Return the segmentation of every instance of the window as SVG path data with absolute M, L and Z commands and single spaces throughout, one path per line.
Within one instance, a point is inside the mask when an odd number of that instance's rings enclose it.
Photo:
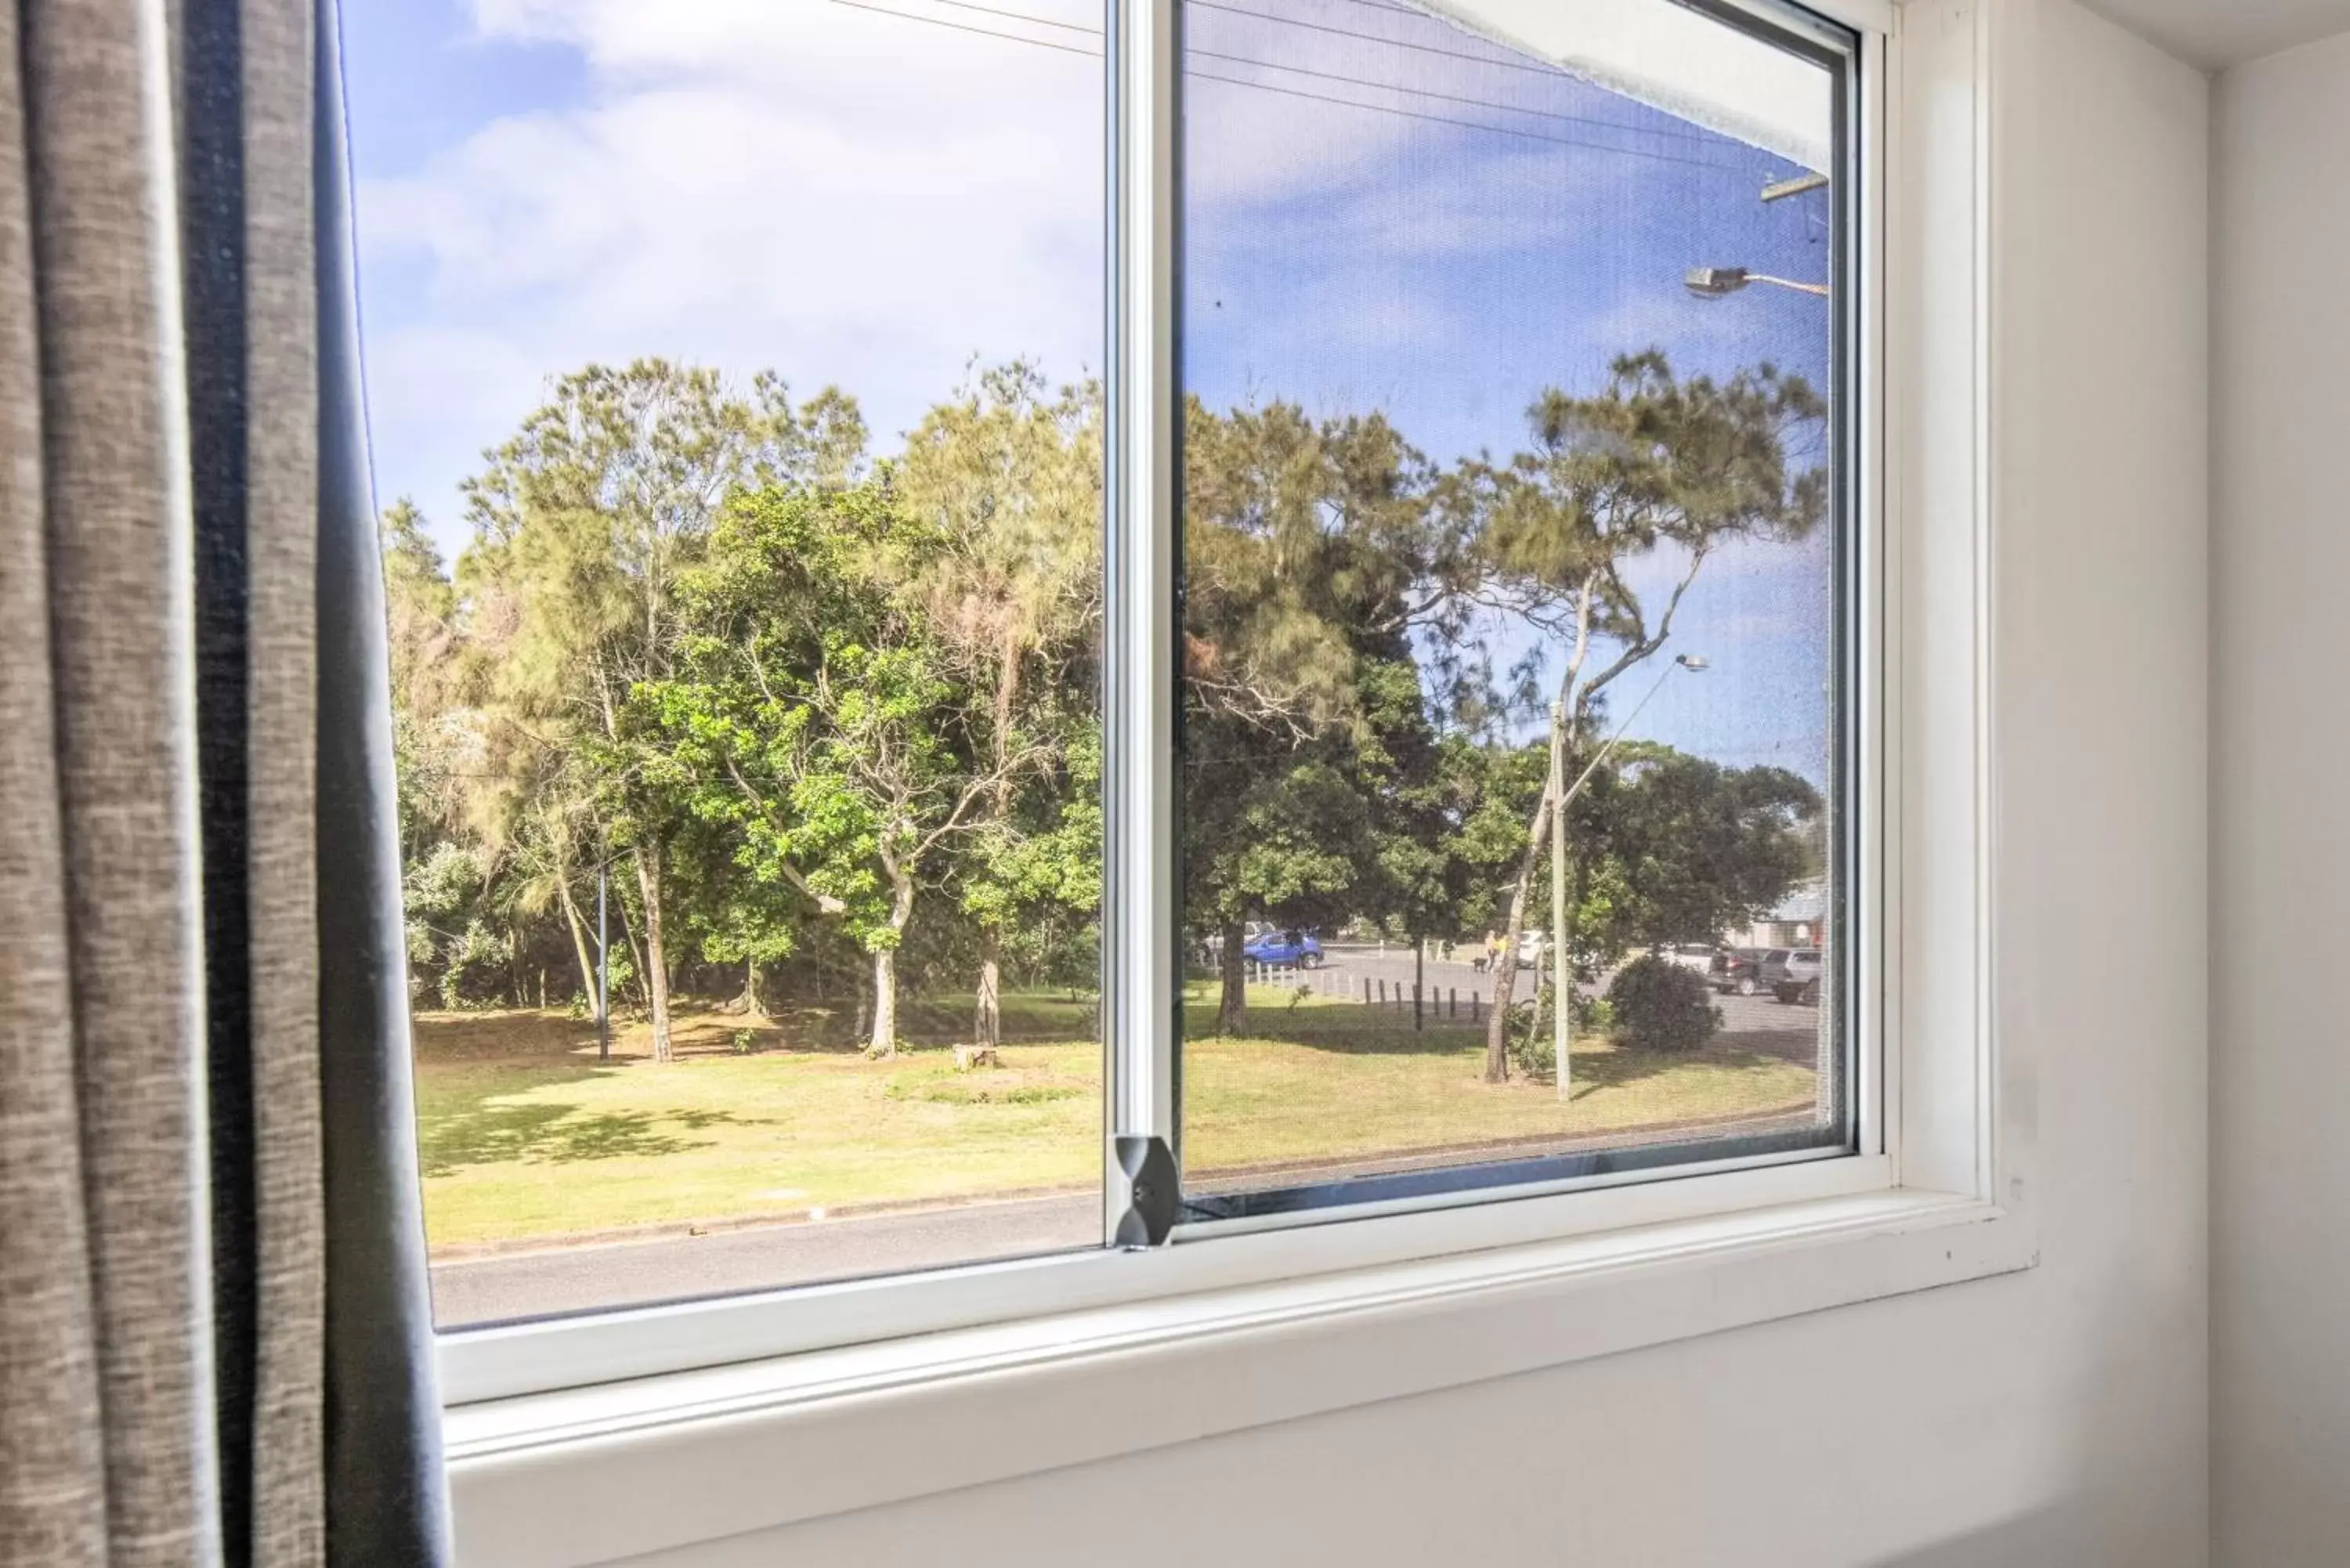
M 1638 0 L 1176 0 L 1098 10 L 1069 1 L 794 0 L 741 7 L 353 7 L 351 89 L 372 410 L 392 618 L 422 1158 L 439 1319 L 449 1329 L 795 1287 L 794 1343 L 837 1342 L 1167 1287 L 1119 1248 L 1691 1174 L 1875 1156 L 1874 644 L 1866 490 L 1859 39 L 1792 5 Z
M 798 1 L 770 7 L 543 5 L 355 5 L 351 84 L 371 403 L 391 613 L 421 1143 L 437 1314 L 444 1327 L 1098 1244 L 1102 1058 L 1097 1023 L 1102 95 L 1097 64 L 962 26 L 952 11 Z
M 1208 1221 L 1565 1180 L 1639 1166 L 1849 1150 L 1847 999 L 1837 985 L 1778 1000 L 1762 952 L 1807 912 L 1835 955 L 1849 916 L 1852 521 L 1842 501 L 1840 262 L 1851 228 L 1835 181 L 1852 82 L 1845 49 L 1736 15 L 1708 17 L 1665 4 L 1423 9 L 1360 0 L 1184 5 L 1180 325 L 1183 658 L 1180 748 L 1183 929 L 1206 983 L 1187 990 L 1179 1115 L 1187 1219 Z

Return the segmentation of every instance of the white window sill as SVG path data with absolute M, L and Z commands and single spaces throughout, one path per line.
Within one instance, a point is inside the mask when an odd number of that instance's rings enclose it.
M 2033 1266 L 2037 1244 L 2027 1215 L 1973 1198 L 1895 1189 L 1231 1288 L 460 1407 L 445 1421 L 462 1563 L 511 1568 L 579 1568 L 841 1511 Z

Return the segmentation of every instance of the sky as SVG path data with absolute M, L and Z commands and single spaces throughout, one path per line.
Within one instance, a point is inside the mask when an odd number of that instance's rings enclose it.
M 370 420 L 379 495 L 414 499 L 448 556 L 468 538 L 457 487 L 567 369 L 650 354 L 716 366 L 742 384 L 773 368 L 802 396 L 835 383 L 859 399 L 882 452 L 978 366 L 1024 357 L 1062 380 L 1102 367 L 1103 109 L 1098 6 L 1074 0 L 349 0 L 344 14 Z M 1810 281 L 1828 274 L 1825 195 L 1762 203 L 1759 191 L 1793 164 L 1530 63 L 1396 0 L 1195 0 L 1186 7 L 1183 379 L 1214 407 L 1289 399 L 1319 414 L 1380 410 L 1437 462 L 1523 445 L 1525 409 L 1546 387 L 1595 390 L 1615 353 L 1661 347 L 1679 371 L 1722 374 L 1764 359 L 1821 379 L 1830 353 L 1826 302 L 1767 286 L 1703 301 L 1679 286 L 1688 267 L 1731 265 Z M 1679 620 L 1674 649 L 1707 655 L 1707 672 L 1670 678 L 1629 731 L 1740 765 L 1768 762 L 1826 778 L 1829 545 L 1738 546 L 1709 561 Z

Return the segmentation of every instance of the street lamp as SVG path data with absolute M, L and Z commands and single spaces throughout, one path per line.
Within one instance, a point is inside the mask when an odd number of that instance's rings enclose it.
M 1566 808 L 1582 790 L 1656 694 L 1678 669 L 1698 673 L 1709 668 L 1710 659 L 1697 654 L 1681 654 L 1666 668 L 1571 785 L 1561 790 L 1565 763 L 1565 699 L 1553 702 L 1549 784 L 1553 802 L 1552 918 L 1550 952 L 1555 996 L 1554 1012 L 1555 1081 L 1558 1099 L 1563 1103 L 1569 1098 L 1571 1025 L 1570 974 L 1565 965 L 1567 920 Z M 1534 1002 L 1539 1009 L 1539 983 Z
M 1824 298 L 1831 296 L 1828 285 L 1787 279 L 1735 267 L 1694 267 L 1685 275 L 1685 285 L 1690 293 L 1701 298 L 1721 298 L 1740 291 L 1751 284 L 1765 284 Z
M 1825 173 L 1808 172 L 1782 181 L 1774 182 L 1765 185 L 1761 192 L 1760 200 L 1766 204 L 1827 187 L 1831 182 L 1830 177 Z

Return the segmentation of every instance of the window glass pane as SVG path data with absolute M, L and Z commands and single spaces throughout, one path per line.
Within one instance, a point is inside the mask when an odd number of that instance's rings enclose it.
M 390 613 L 422 1175 L 440 1321 L 456 1324 L 1099 1243 L 1102 1070 L 1097 1023 L 1099 462 L 1103 90 L 1097 11 L 1039 0 L 1023 23 L 920 4 L 365 0 L 346 8 L 369 380 Z
M 1825 47 L 1659 0 L 1473 0 L 1441 15 L 1395 0 L 1186 0 L 1182 227 L 1184 910 L 1188 943 L 1180 1153 L 1194 1220 L 1685 1159 L 1848 1147 L 1842 969 L 1848 949 L 1849 526 L 1840 506 L 1841 180 L 1846 60 Z

